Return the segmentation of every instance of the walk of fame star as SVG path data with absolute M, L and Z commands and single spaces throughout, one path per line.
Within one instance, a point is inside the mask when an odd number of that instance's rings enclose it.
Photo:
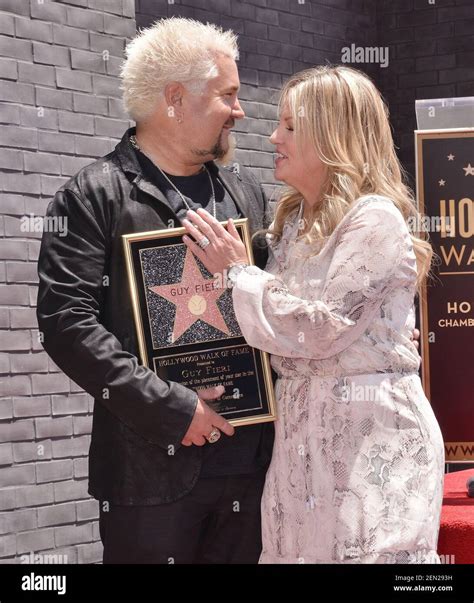
M 176 310 L 173 332 L 172 341 L 176 341 L 181 335 L 197 321 L 201 320 L 221 331 L 229 335 L 231 334 L 216 303 L 226 290 L 215 287 L 215 283 L 213 278 L 208 279 L 203 276 L 194 255 L 190 250 L 186 249 L 183 271 L 179 283 L 149 287 L 152 292 L 175 304 Z

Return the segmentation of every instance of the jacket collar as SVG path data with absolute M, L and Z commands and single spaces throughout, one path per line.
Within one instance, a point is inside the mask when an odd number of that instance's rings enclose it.
M 139 162 L 137 158 L 134 150 L 128 138 L 136 132 L 136 128 L 132 127 L 125 132 L 121 140 L 115 147 L 115 152 L 122 169 L 126 175 L 138 189 L 150 195 L 172 212 L 178 225 L 179 220 L 169 204 L 163 192 L 152 182 L 145 178 Z
M 251 208 L 251 199 L 245 194 L 241 176 L 229 168 L 218 165 L 216 165 L 213 161 L 206 163 L 206 165 L 210 171 L 218 175 L 219 179 L 235 203 L 241 214 L 245 217 L 249 215 Z
M 173 212 L 163 192 L 152 182 L 147 179 L 144 175 L 133 148 L 129 141 L 129 137 L 136 132 L 136 127 L 131 127 L 125 132 L 121 140 L 115 147 L 115 152 L 122 169 L 129 177 L 133 177 L 133 182 L 137 188 L 150 195 L 160 202 L 166 205 L 167 209 Z M 205 164 L 209 171 L 217 176 L 229 194 L 244 217 L 248 216 L 251 210 L 251 200 L 245 195 L 240 175 L 228 168 L 217 165 L 214 161 L 210 161 Z M 175 220 L 179 222 L 177 215 Z

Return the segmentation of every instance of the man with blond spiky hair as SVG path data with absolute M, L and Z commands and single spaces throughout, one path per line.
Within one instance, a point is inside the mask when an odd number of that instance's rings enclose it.
M 261 549 L 260 501 L 273 441 L 272 424 L 246 426 L 236 430 L 206 403 L 222 395 L 223 386 L 195 391 L 175 382 L 162 380 L 139 361 L 121 237 L 125 234 L 180 226 L 188 210 L 204 207 L 217 219 L 248 217 L 251 233 L 268 226 L 267 202 L 259 184 L 244 167 L 237 174 L 214 162 L 226 160 L 232 148 L 230 129 L 245 115 L 238 101 L 237 42 L 233 32 L 187 19 L 164 19 L 138 34 L 128 47 L 122 75 L 125 106 L 137 125 L 127 131 L 113 152 L 79 171 L 57 193 L 46 214 L 66 218 L 66 236 L 44 232 L 38 266 L 39 280 L 37 315 L 46 351 L 64 372 L 95 399 L 89 463 L 89 493 L 100 502 L 100 533 L 104 548 L 104 563 L 257 563 Z M 256 237 L 253 248 L 256 264 L 264 268 L 267 252 Z

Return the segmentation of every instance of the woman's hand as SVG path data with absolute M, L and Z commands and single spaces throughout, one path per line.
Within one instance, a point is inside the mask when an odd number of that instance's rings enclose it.
M 420 332 L 419 330 L 415 328 L 412 334 L 411 340 L 416 348 L 418 350 L 419 350 L 419 346 Z
M 203 249 L 187 235 L 183 235 L 183 241 L 200 260 L 211 274 L 222 273 L 231 264 L 242 262 L 250 263 L 245 247 L 233 222 L 229 217 L 227 224 L 228 231 L 210 214 L 200 207 L 196 212 L 189 210 L 182 224 L 197 243 L 205 237 L 209 240 L 209 244 Z

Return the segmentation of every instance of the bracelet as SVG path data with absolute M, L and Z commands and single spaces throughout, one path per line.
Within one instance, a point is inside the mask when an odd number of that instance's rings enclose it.
M 227 269 L 227 284 L 231 289 L 235 284 L 236 278 L 243 270 L 250 265 L 246 262 L 241 261 L 236 263 L 231 264 Z
M 242 265 L 249 265 L 247 261 L 243 260 L 239 260 L 239 261 L 231 263 L 226 267 L 226 271 L 229 271 L 233 266 Z

